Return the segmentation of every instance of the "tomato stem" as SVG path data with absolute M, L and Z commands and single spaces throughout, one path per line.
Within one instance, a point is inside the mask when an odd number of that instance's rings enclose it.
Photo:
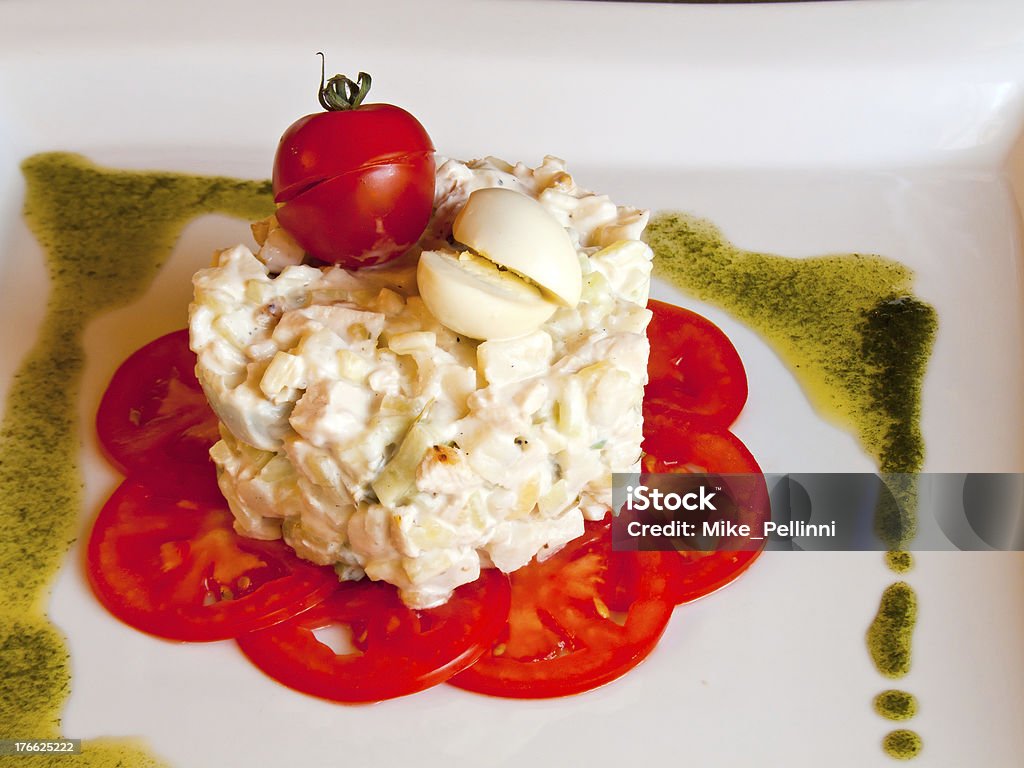
M 371 85 L 371 76 L 364 72 L 359 72 L 356 83 L 344 75 L 338 74 L 329 79 L 325 79 L 325 55 L 321 52 L 317 52 L 322 61 L 321 79 L 318 94 L 319 103 L 326 111 L 344 111 L 358 108 L 368 92 Z

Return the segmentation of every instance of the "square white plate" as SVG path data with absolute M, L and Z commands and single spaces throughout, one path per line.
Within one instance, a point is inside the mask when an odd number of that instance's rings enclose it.
M 1008 158 L 1024 126 L 1024 9 L 1011 0 L 979 3 L 900 0 L 725 7 L 511 0 L 278 4 L 256 2 L 148 4 L 5 1 L 0 14 L 0 327 L 19 329 L 0 352 L 1 391 L 34 340 L 47 289 L 41 253 L 21 219 L 20 159 L 40 150 L 73 150 L 110 165 L 266 177 L 279 134 L 293 119 L 316 109 L 317 49 L 326 51 L 329 70 L 374 74 L 374 99 L 405 105 L 428 127 L 440 152 L 456 157 L 495 155 L 537 163 L 547 153 L 566 157 L 577 180 L 623 204 L 689 211 L 713 219 L 739 246 L 793 256 L 854 251 L 881 253 L 915 269 L 917 293 L 938 309 L 940 328 L 925 385 L 923 425 L 931 471 L 1024 471 L 1021 247 Z M 68 737 L 141 735 L 174 766 L 448 764 L 461 757 L 497 766 L 612 765 L 667 759 L 698 765 L 887 765 L 878 742 L 894 726 L 871 711 L 873 694 L 891 685 L 870 665 L 863 634 L 892 575 L 873 553 L 766 554 L 745 578 L 721 593 L 678 611 L 658 649 L 636 672 L 597 692 L 559 701 L 500 701 L 444 687 L 371 707 L 340 707 L 301 696 L 265 679 L 228 644 L 187 646 L 160 642 L 119 625 L 91 598 L 73 550 L 54 587 L 50 615 L 68 637 L 74 677 L 62 727 Z M 909 724 L 925 738 L 922 766 L 1019 765 L 1024 759 L 1024 560 L 1019 554 L 922 554 L 909 577 L 921 601 L 913 671 L 897 685 L 918 695 L 922 712 Z M 217 248 L 249 239 L 245 223 L 209 216 L 191 224 L 147 296 L 88 327 L 80 416 L 86 489 L 81 531 L 118 480 L 98 455 L 90 425 L 102 388 L 119 361 L 149 338 L 183 325 L 192 272 Z M 850 436 L 817 418 L 790 374 L 757 336 L 725 314 L 659 286 L 657 294 L 703 311 L 729 333 L 747 366 L 751 398 L 736 428 L 766 471 L 870 471 L 871 465 Z

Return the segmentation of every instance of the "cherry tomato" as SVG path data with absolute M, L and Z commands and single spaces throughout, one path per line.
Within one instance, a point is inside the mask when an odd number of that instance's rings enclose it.
M 688 413 L 665 401 L 644 399 L 644 435 L 642 470 L 650 473 L 693 472 L 723 475 L 722 482 L 729 486 L 731 495 L 739 504 L 739 522 L 749 524 L 752 531 L 761 531 L 763 523 L 770 515 L 767 490 L 758 464 L 739 438 L 715 422 Z M 690 602 L 717 590 L 734 580 L 751 565 L 763 550 L 765 542 L 744 537 L 734 541 L 722 542 L 729 548 L 712 551 L 680 550 L 677 557 L 671 557 L 673 573 L 667 593 L 676 603 Z
M 226 639 L 280 622 L 317 604 L 333 591 L 338 580 L 333 570 L 300 560 L 283 541 L 261 541 L 240 537 L 233 529 L 233 516 L 225 505 L 162 497 L 144 484 L 130 479 L 125 481 L 105 504 L 94 523 L 87 546 L 86 561 L 88 579 L 99 601 L 116 617 L 135 628 L 170 640 L 207 641 Z
M 678 409 L 708 418 L 724 426 L 732 424 L 742 409 L 747 397 L 747 381 L 740 357 L 726 335 L 715 325 L 700 315 L 680 307 L 651 299 L 647 307 L 654 313 L 648 331 L 651 348 L 648 366 L 649 381 L 644 394 L 648 398 L 671 400 Z
M 272 678 L 299 691 L 330 700 L 351 703 L 379 701 L 420 691 L 439 683 L 470 666 L 484 653 L 504 626 L 508 614 L 510 597 L 508 578 L 496 569 L 485 569 L 478 580 L 458 588 L 448 602 L 437 608 L 416 611 L 403 606 L 394 587 L 380 582 L 348 582 L 339 585 L 334 593 L 318 606 L 274 627 L 239 637 L 238 644 L 253 663 Z M 351 636 L 351 651 L 340 653 L 316 638 L 315 631 L 334 626 L 345 626 Z
M 352 268 L 381 264 L 401 255 L 420 238 L 429 219 L 434 192 L 434 164 L 433 155 L 406 155 L 393 161 L 366 167 L 355 172 L 332 177 L 312 187 L 292 199 L 277 211 L 278 221 L 308 252 L 318 258 Z
M 495 696 L 519 698 L 550 698 L 586 691 L 616 679 L 641 662 L 653 649 L 671 616 L 673 604 L 663 597 L 670 574 L 663 553 L 612 552 L 610 521 L 588 524 L 586 533 L 543 562 L 534 562 L 511 574 L 512 602 L 507 629 L 477 663 L 448 682 L 458 687 Z
M 208 500 L 220 499 L 214 464 L 208 454 L 210 447 L 219 439 L 217 418 L 208 404 L 194 371 L 196 360 L 189 347 L 187 328 L 158 338 L 132 354 L 116 371 L 102 398 L 96 417 L 97 435 L 109 459 L 123 473 L 146 481 L 154 491 Z
M 305 116 L 290 126 L 282 136 L 274 161 L 273 184 L 279 224 L 313 257 L 352 269 L 384 263 L 402 255 L 419 239 L 429 220 L 433 206 L 435 173 L 434 146 L 422 125 L 408 112 L 390 104 L 361 104 L 370 86 L 370 77 L 361 72 L 357 84 L 340 74 L 320 83 L 320 102 L 326 112 Z

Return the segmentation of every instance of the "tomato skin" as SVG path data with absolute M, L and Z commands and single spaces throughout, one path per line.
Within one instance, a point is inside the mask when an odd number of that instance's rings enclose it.
M 647 305 L 654 314 L 648 328 L 651 351 L 648 366 L 648 383 L 644 393 L 646 398 L 670 400 L 679 410 L 709 419 L 725 427 L 733 423 L 745 404 L 748 392 L 746 374 L 738 353 L 724 332 L 706 318 L 687 309 L 652 299 Z
M 763 521 L 771 517 L 767 489 L 762 477 L 757 483 L 761 470 L 753 456 L 739 438 L 714 420 L 692 415 L 665 401 L 644 399 L 644 455 L 641 462 L 644 473 L 695 472 L 725 475 L 722 481 L 732 487 L 735 495 L 742 500 L 743 517 L 740 521 L 750 525 L 752 531 L 760 530 Z M 672 574 L 666 596 L 677 604 L 687 603 L 712 593 L 732 582 L 758 558 L 766 543 L 744 538 L 741 547 L 712 551 L 680 551 L 674 556 L 668 552 Z M 729 474 L 744 476 L 730 479 Z
M 301 561 L 283 541 L 260 541 L 239 536 L 233 529 L 233 516 L 224 503 L 214 504 L 162 496 L 141 482 L 130 479 L 121 484 L 101 510 L 92 527 L 86 551 L 86 574 L 96 597 L 117 618 L 136 629 L 167 639 L 198 642 L 223 640 L 280 622 L 322 601 L 334 588 L 338 580 L 332 569 Z
M 367 166 L 327 179 L 292 198 L 277 210 L 278 221 L 306 251 L 323 260 L 335 262 L 350 268 L 369 267 L 392 260 L 406 251 L 419 239 L 428 223 L 432 211 L 434 187 L 434 155 L 409 155 L 386 163 Z
M 590 690 L 617 679 L 641 662 L 654 648 L 672 614 L 674 604 L 664 597 L 673 573 L 666 563 L 668 555 L 657 553 L 612 552 L 610 520 L 588 524 L 586 533 L 544 562 L 533 562 L 511 574 L 512 598 L 508 629 L 477 663 L 448 682 L 456 687 L 493 696 L 531 699 L 561 697 Z M 626 613 L 622 625 L 601 611 Z
M 279 224 L 313 257 L 352 269 L 384 263 L 402 255 L 419 239 L 427 225 L 433 207 L 435 176 L 434 146 L 422 125 L 409 112 L 389 104 L 370 104 L 340 111 L 328 111 L 303 117 L 287 129 L 281 139 L 274 161 L 273 184 Z
M 96 430 L 102 447 L 110 462 L 123 473 L 146 481 L 155 491 L 210 501 L 220 499 L 215 467 L 208 454 L 210 447 L 219 439 L 217 418 L 210 407 L 194 372 L 196 359 L 189 347 L 188 329 L 182 329 L 160 337 L 137 350 L 120 365 L 106 388 L 96 415 Z
M 667 596 L 677 605 L 693 602 L 716 592 L 734 581 L 753 564 L 763 551 L 763 547 L 749 550 L 702 552 L 696 551 L 678 553 L 679 561 L 676 565 L 672 581 L 673 586 Z
M 448 602 L 438 608 L 416 611 L 403 605 L 392 585 L 369 581 L 341 583 L 325 601 L 314 608 L 274 627 L 239 637 L 237 643 L 248 658 L 268 676 L 299 691 L 325 699 L 346 703 L 367 703 L 415 693 L 438 684 L 473 664 L 488 648 L 505 624 L 510 600 L 508 578 L 496 569 L 485 569 L 478 580 L 458 588 Z M 337 624 L 349 625 L 353 644 L 360 654 L 339 654 L 315 638 L 314 630 Z
M 287 202 L 314 184 L 367 166 L 387 163 L 404 156 L 433 155 L 434 147 L 424 127 L 407 111 L 389 104 L 367 104 L 352 110 L 315 113 L 301 118 L 290 126 L 282 136 L 275 156 L 272 183 L 276 203 Z

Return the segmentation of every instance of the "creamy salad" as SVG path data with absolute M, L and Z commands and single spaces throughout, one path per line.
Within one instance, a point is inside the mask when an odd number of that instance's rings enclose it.
M 419 244 L 400 260 L 378 267 L 356 270 L 305 264 L 303 251 L 273 219 L 254 225 L 259 252 L 239 246 L 218 253 L 214 266 L 196 273 L 189 323 L 199 379 L 221 422 L 221 440 L 211 449 L 221 487 L 243 535 L 266 539 L 283 537 L 301 557 L 334 566 L 342 579 L 370 578 L 395 584 L 408 605 L 420 608 L 443 604 L 457 586 L 475 580 L 483 567 L 517 570 L 535 557 L 543 559 L 583 532 L 584 519 L 602 519 L 611 505 L 611 473 L 635 470 L 640 456 L 643 392 L 649 348 L 645 335 L 652 252 L 639 240 L 648 212 L 619 206 L 576 185 L 562 161 L 548 156 L 537 169 L 493 159 L 469 162 L 438 161 L 434 216 Z M 442 293 L 449 306 L 421 297 L 417 277 L 419 262 L 477 270 L 479 257 L 453 238 L 453 226 L 473 192 L 493 188 L 510 189 L 534 200 L 564 229 L 579 265 L 579 284 L 555 296 L 531 276 L 535 263 L 478 267 L 525 285 L 552 305 L 509 338 L 489 330 L 471 338 L 460 328 L 504 299 L 473 301 L 467 293 Z M 517 243 L 515 232 L 501 241 Z

